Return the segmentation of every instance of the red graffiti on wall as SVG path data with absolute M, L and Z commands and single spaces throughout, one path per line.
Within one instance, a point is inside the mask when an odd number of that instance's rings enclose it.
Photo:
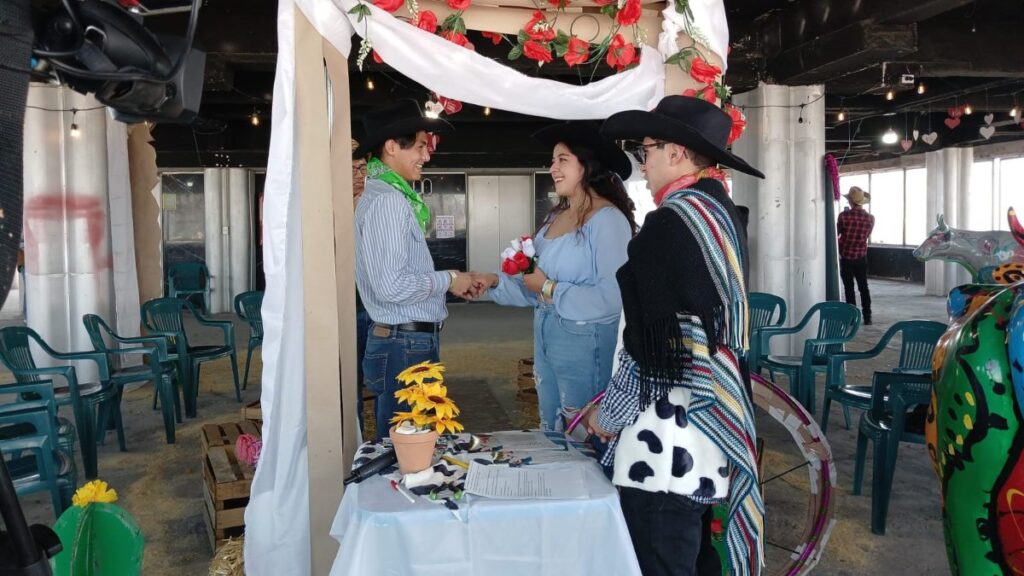
M 61 221 L 66 217 L 69 222 L 79 219 L 84 219 L 86 226 L 86 238 L 92 254 L 93 262 L 97 271 L 108 269 L 112 264 L 112 259 L 108 251 L 104 249 L 103 241 L 106 231 L 106 213 L 104 204 L 101 199 L 93 196 L 74 196 L 50 195 L 28 199 L 25 204 L 24 223 L 26 265 L 29 270 L 38 270 L 39 252 L 37 237 L 40 226 L 48 221 Z

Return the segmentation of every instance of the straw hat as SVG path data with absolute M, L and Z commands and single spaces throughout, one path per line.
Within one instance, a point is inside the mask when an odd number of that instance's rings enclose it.
M 853 186 L 845 196 L 851 205 L 860 206 L 869 203 L 871 198 L 870 193 L 863 190 L 857 186 Z

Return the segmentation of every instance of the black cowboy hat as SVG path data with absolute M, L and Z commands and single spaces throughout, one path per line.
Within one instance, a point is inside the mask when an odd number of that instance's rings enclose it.
M 640 140 L 645 137 L 677 143 L 705 156 L 716 163 L 764 179 L 764 174 L 726 149 L 733 121 L 726 112 L 711 103 L 695 97 L 674 95 L 663 98 L 653 111 L 630 110 L 617 113 L 608 118 L 602 126 L 601 133 L 610 138 Z
M 600 124 L 596 121 L 567 121 L 548 126 L 534 133 L 533 138 L 553 148 L 557 143 L 564 143 L 571 146 L 578 145 L 593 151 L 600 164 L 607 169 L 616 174 L 623 180 L 627 180 L 632 172 L 632 166 L 628 156 L 613 140 L 601 135 Z
M 362 136 L 359 140 L 360 145 L 355 152 L 355 156 L 364 157 L 390 139 L 411 135 L 421 131 L 441 134 L 453 131 L 453 126 L 445 120 L 424 116 L 418 103 L 411 99 L 400 99 L 374 108 L 362 116 Z

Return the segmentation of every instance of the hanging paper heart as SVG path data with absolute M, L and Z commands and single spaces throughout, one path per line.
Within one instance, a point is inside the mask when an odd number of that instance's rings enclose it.
M 933 145 L 936 141 L 939 135 L 935 132 L 932 132 L 927 134 L 922 135 L 921 138 L 925 143 L 929 145 Z
M 909 151 L 912 147 L 914 142 L 908 139 L 903 139 L 900 144 L 904 152 L 905 152 Z
M 963 115 L 964 111 L 963 107 L 958 106 L 948 109 L 948 115 L 952 118 L 959 118 Z
M 990 125 L 993 122 L 994 118 L 994 114 L 990 113 L 983 117 L 986 125 Z
M 429 154 L 433 154 L 437 147 L 440 141 L 440 135 L 432 133 L 428 133 L 428 138 L 427 145 Z
M 428 101 L 425 105 L 425 111 L 434 115 L 440 115 L 440 113 L 444 111 L 444 107 L 441 103 L 432 101 Z
M 443 107 L 445 113 L 449 116 L 461 111 L 463 105 L 460 101 L 437 95 L 438 101 Z
M 944 120 L 945 125 L 951 130 L 955 128 L 960 125 L 961 121 L 958 117 L 951 117 Z
M 979 133 L 983 138 L 987 140 L 991 138 L 995 131 L 996 130 L 994 126 L 988 125 L 989 126 L 984 126 L 979 129 Z
M 912 131 L 913 139 L 915 141 L 917 141 L 919 138 L 920 134 L 919 130 L 916 129 Z

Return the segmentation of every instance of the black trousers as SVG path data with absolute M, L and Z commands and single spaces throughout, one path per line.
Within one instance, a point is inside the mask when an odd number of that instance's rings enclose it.
M 846 304 L 856 305 L 854 286 L 855 280 L 861 299 L 861 308 L 864 320 L 868 324 L 871 320 L 871 299 L 867 281 L 867 262 L 866 257 L 855 259 L 840 259 L 840 274 L 844 287 Z
M 710 530 L 710 506 L 697 503 L 687 497 L 661 492 L 652 492 L 631 488 L 620 488 L 620 500 L 624 516 L 643 576 L 718 576 L 722 574 L 721 564 L 711 543 Z

